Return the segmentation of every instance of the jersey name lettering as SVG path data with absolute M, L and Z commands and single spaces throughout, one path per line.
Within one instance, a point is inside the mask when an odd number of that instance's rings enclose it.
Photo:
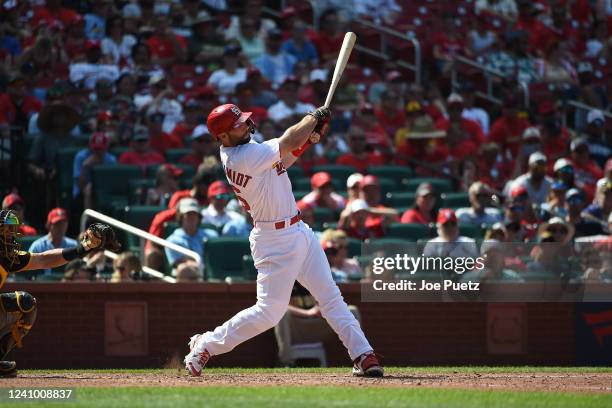
M 236 171 L 226 167 L 225 170 L 227 177 L 231 182 L 232 183 L 241 187 L 246 187 L 248 183 L 252 178 L 252 176 L 240 173 Z

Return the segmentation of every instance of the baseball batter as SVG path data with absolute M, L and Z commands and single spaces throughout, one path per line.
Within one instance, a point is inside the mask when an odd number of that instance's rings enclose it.
M 321 246 L 310 227 L 301 221 L 286 169 L 293 164 L 310 143 L 324 133 L 330 118 L 329 108 L 320 108 L 306 115 L 300 122 L 286 130 L 281 137 L 260 144 L 250 139 L 255 128 L 250 112 L 243 112 L 232 103 L 216 107 L 208 117 L 207 123 L 210 133 L 221 142 L 221 158 L 227 178 L 239 200 L 255 221 L 249 238 L 253 259 L 258 270 L 257 283 L 257 301 L 255 305 L 240 312 L 215 330 L 193 336 L 189 342 L 190 352 L 184 359 L 186 368 L 192 376 L 199 376 L 211 356 L 229 352 L 241 343 L 275 326 L 286 312 L 295 279 L 308 289 L 317 301 L 323 316 L 340 338 L 354 363 L 353 375 L 379 377 L 383 375 L 383 369 L 358 323 L 349 310 L 332 278 L 329 265 Z
M 98 249 L 106 249 L 117 250 L 121 247 L 116 240 L 114 231 L 110 226 L 103 224 L 94 224 L 87 229 L 81 242 L 77 247 L 63 249 L 59 248 L 39 253 L 32 253 L 20 250 L 20 245 L 16 239 L 21 221 L 12 210 L 0 210 L 0 287 L 2 287 L 10 272 L 14 273 L 29 270 L 52 268 L 61 266 L 74 259 L 84 256 L 91 251 Z M 0 293 L 0 377 L 13 377 L 17 374 L 15 361 L 4 360 L 14 347 L 21 347 L 23 337 L 27 335 L 35 321 L 37 312 L 36 300 L 29 292 L 18 291 L 7 293 Z

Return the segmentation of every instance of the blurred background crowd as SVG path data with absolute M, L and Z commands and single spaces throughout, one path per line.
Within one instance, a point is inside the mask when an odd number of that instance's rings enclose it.
M 182 281 L 255 279 L 247 238 L 253 222 L 235 199 L 219 164 L 219 147 L 205 127 L 207 113 L 218 104 L 231 102 L 254 115 L 257 141 L 272 139 L 324 101 L 345 31 L 356 31 L 359 40 L 333 102 L 333 117 L 329 134 L 288 170 L 303 219 L 319 234 L 337 282 L 368 280 L 367 259 L 361 253 L 361 242 L 412 243 L 434 256 L 488 256 L 487 272 L 479 273 L 478 279 L 526 280 L 548 276 L 611 282 L 612 261 L 601 254 L 610 254 L 612 226 L 612 63 L 612 0 L 444 0 L 316 0 L 312 1 L 210 0 L 127 1 L 117 0 L 0 1 L 0 165 L 3 208 L 17 211 L 22 222 L 22 246 L 35 252 L 72 245 L 88 219 L 81 215 L 86 208 L 96 210 L 201 254 L 204 267 L 183 255 L 128 235 L 122 237 L 126 251 L 110 264 L 101 253 L 70 264 L 63 270 L 22 274 L 20 279 L 125 281 L 147 279 L 143 264 Z M 580 254 L 578 243 L 588 241 L 590 250 Z

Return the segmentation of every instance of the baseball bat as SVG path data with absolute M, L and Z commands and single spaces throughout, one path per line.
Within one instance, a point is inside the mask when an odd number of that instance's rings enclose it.
M 324 106 L 328 108 L 334 95 L 338 84 L 344 71 L 356 40 L 356 35 L 352 32 L 347 32 L 345 35 L 335 67 L 332 80 L 324 105 Z

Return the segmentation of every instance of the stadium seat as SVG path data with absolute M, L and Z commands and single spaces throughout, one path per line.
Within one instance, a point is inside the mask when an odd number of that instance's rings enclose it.
M 328 172 L 335 181 L 337 180 L 342 187 L 341 189 L 346 189 L 346 181 L 350 175 L 357 172 L 356 168 L 352 166 L 337 165 L 324 165 L 314 166 L 312 169 L 312 173 L 323 172 Z
M 419 239 L 431 237 L 431 231 L 428 225 L 422 224 L 410 223 L 412 224 L 405 224 L 396 223 L 389 225 L 389 226 L 385 237 L 394 238 L 398 238 L 407 239 L 415 242 Z
M 179 162 L 179 159 L 188 154 L 191 153 L 191 149 L 178 148 L 176 149 L 170 149 L 166 150 L 165 155 L 166 160 L 170 163 L 171 163 L 175 164 Z
M 453 208 L 468 207 L 470 206 L 469 195 L 467 192 L 458 192 L 454 193 L 443 193 L 441 196 L 442 200 L 441 201 L 441 208 Z
M 292 181 L 296 179 L 306 177 L 303 168 L 299 166 L 295 165 L 293 165 L 287 169 L 287 173 L 289 177 Z
M 249 240 L 245 238 L 225 237 L 209 239 L 205 244 L 205 271 L 207 280 L 225 280 L 226 276 L 240 279 L 243 275 L 243 255 L 250 255 L 250 249 Z
M 347 237 L 348 253 L 348 257 L 351 257 L 360 256 L 362 252 L 362 241 L 356 238 L 349 237 L 348 239 Z
M 459 229 L 460 235 L 475 239 L 482 239 L 484 236 L 485 230 L 479 226 L 477 225 L 463 224 L 465 225 L 459 225 Z
M 242 268 L 243 276 L 244 280 L 249 281 L 255 281 L 257 278 L 257 270 L 254 264 L 254 261 L 251 255 L 244 255 L 242 258 Z
M 128 181 L 129 187 L 129 196 L 128 200 L 130 205 L 136 205 L 143 204 L 146 197 L 146 193 L 147 189 L 155 187 L 155 180 L 152 178 L 136 178 Z
M 300 200 L 309 193 L 310 193 L 310 190 L 294 190 L 294 196 L 296 201 L 298 201 Z
M 380 178 L 385 178 L 389 179 L 394 180 L 397 186 L 400 186 L 404 180 L 410 179 L 413 175 L 413 171 L 411 168 L 403 166 L 390 166 L 372 166 L 367 168 L 367 173 L 374 175 Z
M 447 179 L 435 178 L 412 178 L 414 179 L 407 180 L 405 184 L 407 191 L 416 191 L 417 187 L 422 183 L 426 182 L 431 183 L 434 189 L 438 194 L 446 192 L 452 192 L 453 189 L 451 181 Z
M 305 191 L 311 192 L 311 183 L 309 178 L 305 177 L 298 177 L 294 179 L 292 179 L 292 186 L 294 190 Z
M 92 167 L 92 179 L 94 202 L 94 207 L 106 211 L 112 210 L 114 206 L 128 205 L 129 189 L 130 189 L 129 180 L 140 178 L 141 174 L 140 168 L 136 166 L 119 164 L 113 165 L 100 165 Z
M 180 178 L 183 181 L 190 181 L 195 173 L 194 167 L 188 164 L 181 164 L 173 163 L 174 166 L 183 170 L 183 173 Z M 163 164 L 154 164 L 146 167 L 146 175 L 151 178 L 155 178 L 158 168 Z
M 386 194 L 390 192 L 397 191 L 400 187 L 396 182 L 395 180 L 389 178 L 383 177 L 378 177 L 379 184 L 381 192 L 381 198 L 386 196 Z
M 19 236 L 18 241 L 19 242 L 21 246 L 21 250 L 26 251 L 28 251 L 32 243 L 44 235 L 38 235 L 30 236 L 23 235 Z
M 158 212 L 163 211 L 166 207 L 161 206 L 135 205 L 127 206 L 123 209 L 122 220 L 126 223 L 141 230 L 148 231 L 154 217 Z M 140 250 L 140 237 L 133 234 L 127 234 L 127 244 L 130 250 Z
M 408 207 L 413 206 L 416 198 L 416 193 L 412 192 L 391 192 L 386 194 L 386 196 L 383 200 L 384 203 L 389 206 L 394 208 L 403 207 Z
M 321 224 L 328 222 L 333 222 L 337 221 L 339 216 L 337 212 L 329 208 L 315 207 L 313 210 L 316 223 Z

